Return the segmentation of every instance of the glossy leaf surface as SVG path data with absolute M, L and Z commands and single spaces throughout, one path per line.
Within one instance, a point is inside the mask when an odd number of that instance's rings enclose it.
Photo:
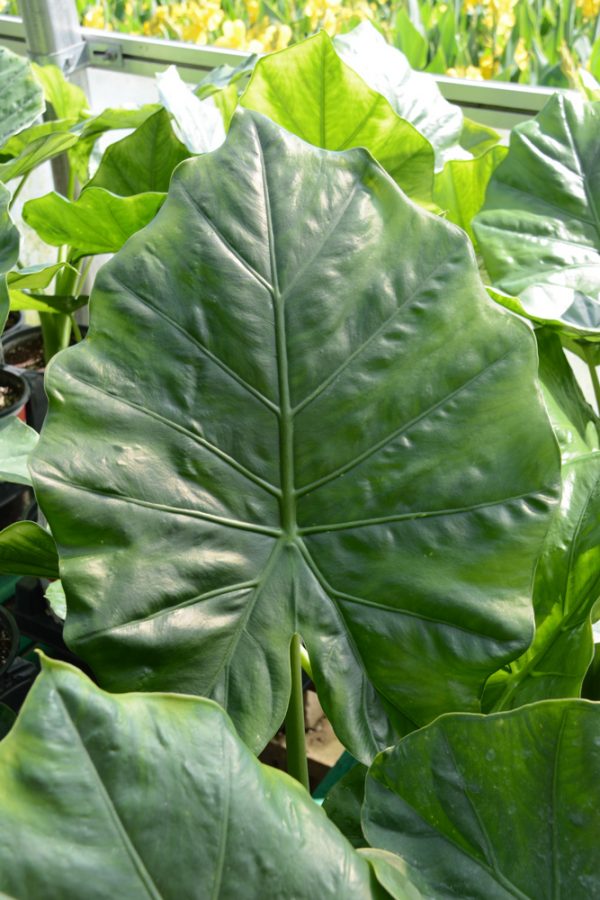
M 537 355 L 529 328 L 487 300 L 465 234 L 411 203 L 363 150 L 334 155 L 309 146 L 263 117 L 241 111 L 223 149 L 180 165 L 159 218 L 104 267 L 96 280 L 89 339 L 51 361 L 46 382 L 52 405 L 35 465 L 36 491 L 57 541 L 70 608 L 67 638 L 110 689 L 157 688 L 210 695 L 224 704 L 251 747 L 261 748 L 282 722 L 289 696 L 289 642 L 296 631 L 305 639 L 322 704 L 341 739 L 362 762 L 392 741 L 395 729 L 411 729 L 450 708 L 477 709 L 485 677 L 523 650 L 531 638 L 530 580 L 554 495 L 558 452 L 534 382 Z
M 13 53 L 2 46 L 0 52 L 0 148 L 9 137 L 34 122 L 44 111 L 44 102 L 42 90 L 33 76 L 30 63 L 24 58 Z
M 58 557 L 54 540 L 50 534 L 36 523 L 31 521 L 20 521 L 12 524 L 0 532 L 0 574 L 33 575 L 37 577 L 58 578 Z
M 124 197 L 150 192 L 167 192 L 173 169 L 183 160 L 189 157 L 190 153 L 173 132 L 169 115 L 165 109 L 161 109 L 148 118 L 131 134 L 109 146 L 105 151 L 99 166 L 85 191 L 93 187 L 102 188 Z
M 387 43 L 382 34 L 369 22 L 364 21 L 350 32 L 334 37 L 334 46 L 341 59 L 359 75 L 370 88 L 384 96 L 398 115 L 413 125 L 431 144 L 435 153 L 436 169 L 442 169 L 447 160 L 472 158 L 470 154 L 461 147 L 459 142 L 463 127 L 463 117 L 461 109 L 445 100 L 432 76 L 422 72 L 413 71 L 406 57 L 401 51 Z
M 333 787 L 328 793 L 323 803 L 323 808 L 329 817 L 355 848 L 365 847 L 367 842 L 362 831 L 361 822 L 361 810 L 364 797 L 365 783 L 367 768 L 361 764 L 357 764 L 344 775 Z
M 28 467 L 28 458 L 37 444 L 39 436 L 36 431 L 14 416 L 0 418 L 0 479 L 8 482 L 27 485 L 31 485 L 31 478 Z
M 594 605 L 600 596 L 600 446 L 597 417 L 585 400 L 564 355 L 558 335 L 547 329 L 538 331 L 540 374 L 547 405 L 562 451 L 562 499 L 553 517 L 536 570 L 533 599 L 536 619 L 536 633 L 533 643 L 523 656 L 495 675 L 485 687 L 484 709 L 508 709 L 538 700 L 579 696 L 582 683 L 593 656 L 592 613 Z
M 584 701 L 547 701 L 487 717 L 454 714 L 443 717 L 428 727 L 408 737 L 375 759 L 367 778 L 363 825 L 370 844 L 398 854 L 420 873 L 430 889 L 426 894 L 439 900 L 459 897 L 463 900 L 545 900 L 550 897 L 588 900 L 600 892 L 600 857 L 595 846 L 600 796 L 600 705 Z
M 486 265 L 495 285 L 520 299 L 516 309 L 536 321 L 554 323 L 567 333 L 600 341 L 600 160 L 597 149 L 600 138 L 600 103 L 586 103 L 578 98 L 555 95 L 536 118 L 514 128 L 511 134 L 510 152 L 491 178 L 484 208 L 475 220 L 474 228 Z
M 323 31 L 316 35 L 290 48 L 263 58 L 257 63 L 248 86 L 240 101 L 241 105 L 264 114 L 283 127 L 317 147 L 333 150 L 344 150 L 356 147 L 366 148 L 408 195 L 417 201 L 431 202 L 433 186 L 434 155 L 432 146 L 413 126 L 397 115 L 385 97 L 368 87 L 362 79 L 339 58 L 330 39 Z
M 14 898 L 44 897 L 53 900 L 81 900 L 84 884 L 86 900 L 106 900 L 107 896 L 161 900 L 200 897 L 223 898 L 343 898 L 362 900 L 387 896 L 376 882 L 368 862 L 353 850 L 304 789 L 282 772 L 261 765 L 243 745 L 223 711 L 209 701 L 171 695 L 106 695 L 73 667 L 43 659 L 43 671 L 31 691 L 17 721 L 0 745 L 0 772 L 7 802 L 0 807 L 0 890 Z
M 117 252 L 132 234 L 144 227 L 154 216 L 164 201 L 164 193 L 145 193 L 127 197 L 120 197 L 102 188 L 92 187 L 85 190 L 77 201 L 70 201 L 54 192 L 27 202 L 23 208 L 23 218 L 39 235 L 46 243 L 56 246 L 68 245 L 73 249 L 69 257 L 74 261 L 83 256 Z

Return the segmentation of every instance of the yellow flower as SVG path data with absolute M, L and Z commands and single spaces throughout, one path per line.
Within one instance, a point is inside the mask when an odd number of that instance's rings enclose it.
M 520 71 L 524 71 L 528 68 L 529 62 L 529 53 L 526 47 L 525 41 L 523 37 L 521 37 L 518 42 L 514 52 L 514 59 L 516 64 Z
M 458 66 L 447 69 L 446 73 L 448 76 L 460 78 L 465 78 L 473 80 L 483 80 L 483 75 L 479 67 L 470 65 L 468 66 Z
M 100 29 L 104 29 L 106 26 L 103 6 L 99 5 L 96 5 L 89 10 L 83 17 L 83 25 L 86 27 Z
M 479 69 L 484 79 L 489 81 L 499 69 L 499 63 L 494 58 L 492 51 L 486 48 L 479 56 Z
M 600 12 L 600 0 L 578 0 L 577 5 L 582 8 L 582 14 L 584 19 L 591 19 L 596 17 Z
M 246 0 L 246 7 L 250 24 L 253 24 L 257 21 L 260 7 L 258 0 Z
M 232 49 L 246 49 L 246 26 L 242 20 L 237 19 L 235 20 L 224 20 L 222 28 L 223 35 L 215 41 L 216 46 L 226 47 Z

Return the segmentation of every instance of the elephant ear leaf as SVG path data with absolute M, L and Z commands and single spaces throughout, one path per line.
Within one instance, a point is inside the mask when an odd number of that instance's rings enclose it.
M 533 704 L 508 713 L 480 716 L 454 714 L 445 716 L 376 757 L 367 777 L 362 823 L 370 844 L 396 854 L 430 886 L 425 896 L 471 900 L 500 900 L 570 896 L 576 900 L 588 900 L 600 893 L 600 857 L 597 851 L 597 824 L 600 801 L 600 704 L 575 700 L 559 700 Z
M 342 61 L 325 31 L 320 33 L 285 50 L 262 59 L 257 63 L 247 88 L 240 100 L 241 105 L 264 114 L 294 134 L 319 147 L 331 150 L 345 150 L 360 146 L 367 149 L 372 155 L 411 198 L 426 205 L 432 203 L 434 163 L 434 150 L 428 140 L 409 122 L 399 116 L 385 96 L 367 85 L 360 75 Z
M 43 659 L 43 671 L 32 690 L 16 723 L 0 744 L 0 772 L 6 799 L 0 810 L 0 892 L 11 897 L 46 897 L 50 895 L 66 900 L 80 900 L 84 883 L 86 899 L 121 897 L 160 900 L 199 897 L 347 898 L 353 900 L 383 900 L 387 895 L 379 887 L 369 862 L 355 851 L 301 786 L 283 773 L 260 764 L 238 738 L 227 715 L 211 701 L 172 695 L 107 695 L 70 665 Z
M 532 629 L 530 588 L 533 566 L 555 501 L 558 464 L 556 444 L 535 384 L 536 350 L 530 329 L 487 299 L 466 235 L 411 203 L 362 149 L 336 154 L 312 147 L 261 116 L 243 110 L 235 116 L 227 142 L 217 151 L 183 163 L 174 174 L 165 206 L 151 225 L 134 237 L 99 273 L 92 299 L 89 338 L 53 360 L 46 375 L 51 411 L 32 463 L 36 491 L 57 543 L 69 609 L 65 636 L 109 690 L 174 690 L 210 696 L 223 704 L 252 749 L 263 747 L 285 716 L 290 691 L 289 646 L 295 632 L 305 640 L 322 704 L 337 733 L 358 761 L 368 762 L 400 732 L 425 724 L 446 710 L 477 710 L 485 679 L 528 646 Z
M 488 271 L 495 285 L 513 297 L 506 300 L 511 308 L 535 321 L 553 325 L 565 333 L 583 339 L 600 340 L 600 166 L 598 162 L 598 144 L 600 140 L 600 103 L 591 103 L 557 94 L 551 98 L 537 117 L 514 128 L 511 135 L 510 151 L 491 178 L 483 208 L 474 221 L 474 230 Z

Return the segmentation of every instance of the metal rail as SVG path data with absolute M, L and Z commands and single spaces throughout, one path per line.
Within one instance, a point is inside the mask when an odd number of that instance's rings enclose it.
M 76 54 L 65 53 L 60 59 L 67 74 L 83 66 L 151 77 L 159 70 L 175 64 L 183 78 L 191 82 L 199 81 L 204 73 L 217 66 L 227 64 L 236 67 L 246 56 L 246 52 L 207 46 L 203 46 L 92 29 L 80 28 L 82 46 Z M 434 76 L 442 93 L 447 100 L 460 106 L 472 119 L 497 128 L 508 128 L 537 114 L 555 91 L 551 88 L 488 81 L 482 82 L 439 76 Z M 27 41 L 22 20 L 0 15 L 0 43 L 19 53 L 27 54 Z

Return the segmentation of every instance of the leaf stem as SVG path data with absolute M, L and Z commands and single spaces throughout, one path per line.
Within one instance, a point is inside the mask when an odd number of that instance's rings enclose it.
M 26 173 L 22 178 L 19 183 L 13 194 L 9 203 L 9 212 L 13 209 L 14 205 L 20 194 L 28 178 L 30 173 Z
M 290 646 L 291 686 L 290 699 L 285 721 L 286 735 L 287 765 L 288 773 L 298 781 L 309 791 L 309 782 L 305 740 L 304 703 L 302 681 L 301 650 L 300 636 L 296 633 L 292 638 Z

